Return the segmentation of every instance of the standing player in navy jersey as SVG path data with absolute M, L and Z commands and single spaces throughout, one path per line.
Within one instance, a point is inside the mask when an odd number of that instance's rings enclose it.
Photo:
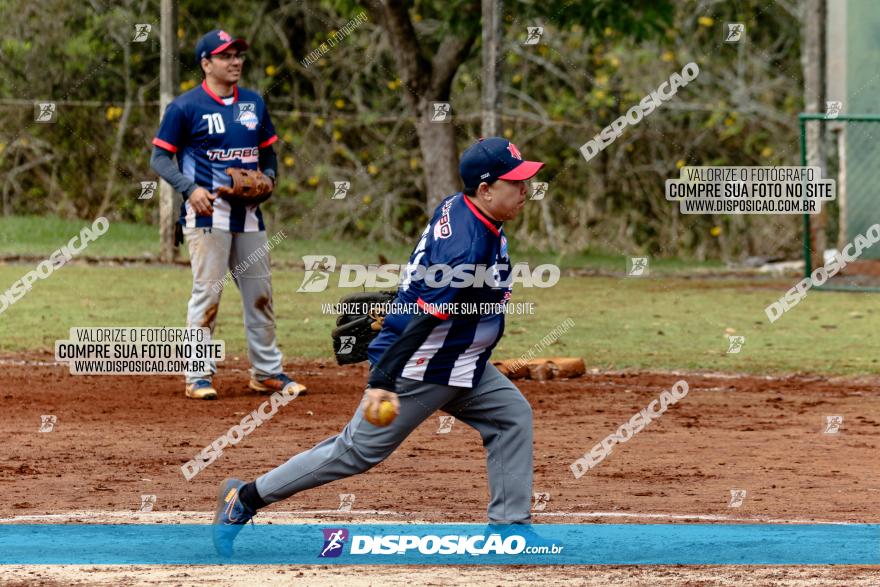
M 266 231 L 260 207 L 231 203 L 216 195 L 217 188 L 231 185 L 231 179 L 224 171 L 229 168 L 259 169 L 275 182 L 277 159 L 271 145 L 278 139 L 261 95 L 238 86 L 247 43 L 221 30 L 213 30 L 197 42 L 195 57 L 205 77 L 201 85 L 176 98 L 166 109 L 155 139 L 151 165 L 157 173 L 183 195 L 180 220 L 189 250 L 193 275 L 193 286 L 188 308 L 188 327 L 207 327 L 214 331 L 224 278 L 228 270 L 240 264 L 246 268 L 232 275 L 242 296 L 249 357 L 252 366 L 251 389 L 263 392 L 287 390 L 287 394 L 302 393 L 306 390 L 283 373 L 281 352 L 277 348 Z M 217 365 L 212 361 L 204 372 L 186 372 L 186 397 L 198 399 L 216 399 L 217 393 L 211 384 Z M 177 165 L 171 160 L 176 154 Z
M 503 306 L 510 297 L 511 264 L 502 223 L 515 217 L 523 208 L 526 192 L 525 181 L 535 175 L 544 163 L 523 160 L 518 148 L 506 139 L 494 137 L 479 141 L 464 152 L 459 165 L 465 191 L 446 198 L 434 212 L 409 261 L 407 277 L 403 281 L 381 331 L 369 348 L 371 371 L 361 406 L 341 433 L 322 442 L 249 483 L 230 478 L 221 483 L 214 523 L 214 544 L 220 554 L 230 556 L 237 532 L 263 507 L 314 487 L 366 471 L 388 457 L 419 424 L 441 409 L 478 430 L 486 447 L 491 498 L 487 509 L 490 524 L 529 524 L 532 493 L 532 411 L 525 397 L 488 361 L 505 328 Z M 456 287 L 465 281 L 418 278 L 416 268 L 437 266 L 485 268 L 486 279 L 474 280 L 469 287 Z M 386 427 L 375 426 L 364 418 L 365 411 L 375 411 L 384 399 L 394 404 L 398 416 Z M 456 304 L 501 306 L 502 310 L 485 314 L 469 313 L 449 314 Z M 419 308 L 411 313 L 395 313 L 410 308 Z

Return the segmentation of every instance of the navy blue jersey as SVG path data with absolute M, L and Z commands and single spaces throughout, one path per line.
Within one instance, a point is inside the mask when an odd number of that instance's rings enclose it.
M 415 267 L 427 268 L 444 264 L 452 269 L 452 279 L 445 278 L 438 270 L 432 278 L 404 279 L 399 287 L 394 306 L 384 321 L 383 329 L 369 347 L 370 363 L 403 365 L 399 372 L 384 374 L 387 381 L 396 376 L 440 384 L 470 388 L 478 384 L 492 351 L 502 336 L 504 329 L 503 306 L 510 297 L 511 268 L 506 238 L 500 223 L 491 221 L 461 192 L 445 199 L 437 209 L 410 258 L 406 275 L 416 274 Z M 385 352 L 393 353 L 406 346 L 393 346 L 417 313 L 407 310 L 416 306 L 438 319 L 429 323 L 430 331 L 415 351 L 405 350 L 409 357 L 398 357 L 393 360 L 383 356 Z M 479 277 L 472 283 L 463 276 L 469 273 Z M 458 308 L 456 314 L 444 311 Z
M 153 144 L 176 154 L 181 172 L 199 186 L 213 192 L 219 187 L 231 185 L 231 179 L 224 171 L 230 167 L 258 169 L 259 149 L 267 147 L 278 139 L 264 102 L 260 95 L 250 90 L 234 86 L 232 97 L 224 99 L 218 96 L 204 83 L 178 97 L 166 109 Z M 186 200 L 182 203 L 180 223 L 188 227 L 213 227 L 234 232 L 249 232 L 266 230 L 259 206 L 232 205 L 222 198 L 216 198 L 213 205 L 213 216 L 198 216 Z

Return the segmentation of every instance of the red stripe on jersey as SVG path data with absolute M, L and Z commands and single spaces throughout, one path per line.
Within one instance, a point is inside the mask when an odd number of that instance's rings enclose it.
M 223 99 L 218 96 L 208 87 L 206 80 L 203 80 L 201 86 L 204 91 L 214 100 L 220 104 L 225 106 L 226 105 L 223 101 Z M 233 104 L 238 101 L 238 90 L 237 85 L 233 85 Z
M 171 152 L 171 153 L 175 153 L 179 150 L 177 147 L 157 137 L 153 139 L 152 144 L 159 147 Z
M 273 135 L 273 136 L 259 144 L 259 148 L 265 148 L 271 145 L 278 140 L 278 136 L 277 135 Z
M 494 236 L 500 236 L 500 232 L 498 228 L 480 212 L 480 211 L 470 200 L 469 196 L 463 194 L 464 200 L 468 207 L 475 216 L 491 231 L 496 235 Z
M 435 305 L 425 302 L 420 296 L 417 301 L 418 306 L 424 311 L 429 314 L 433 316 L 442 320 L 446 320 L 449 318 L 449 314 L 440 312 L 435 309 Z

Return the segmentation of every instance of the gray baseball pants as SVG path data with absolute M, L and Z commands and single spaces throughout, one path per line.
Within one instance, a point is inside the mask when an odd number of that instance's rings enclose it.
M 255 480 L 257 491 L 266 503 L 274 503 L 304 490 L 364 472 L 383 461 L 400 445 L 413 430 L 439 409 L 474 428 L 480 433 L 486 450 L 490 492 L 488 515 L 490 523 L 529 523 L 532 495 L 533 437 L 531 406 L 516 387 L 490 363 L 477 386 L 471 389 L 441 385 L 398 377 L 397 386 L 400 403 L 400 413 L 392 423 L 385 427 L 374 426 L 364 419 L 360 406 L 342 432 L 297 455 Z
M 267 237 L 265 231 L 235 233 L 214 228 L 183 228 L 190 256 L 193 276 L 193 287 L 188 306 L 187 327 L 208 327 L 213 334 L 227 271 L 231 271 L 234 280 L 241 294 L 249 357 L 254 376 L 262 378 L 282 372 L 282 355 L 277 346 Z M 211 361 L 204 372 L 186 372 L 186 380 L 188 384 L 198 379 L 211 379 L 216 370 L 215 362 Z

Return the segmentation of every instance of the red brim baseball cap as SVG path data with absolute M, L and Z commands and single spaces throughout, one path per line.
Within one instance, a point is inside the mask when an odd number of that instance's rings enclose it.
M 212 55 L 221 53 L 230 47 L 236 47 L 240 50 L 243 51 L 247 50 L 249 46 L 245 40 L 241 39 L 234 39 L 222 45 L 211 51 Z
M 204 35 L 198 42 L 195 51 L 196 64 L 200 63 L 201 59 L 211 55 L 215 55 L 231 47 L 236 47 L 241 51 L 248 49 L 249 45 L 244 39 L 236 38 L 221 29 L 216 29 Z
M 511 181 L 517 181 L 526 180 L 535 176 L 545 164 L 541 162 L 524 160 L 518 148 L 509 140 L 499 137 L 491 137 L 480 140 L 466 150 L 461 157 L 459 171 L 466 189 L 474 189 L 479 186 L 481 182 L 491 183 L 499 179 Z
M 524 161 L 508 173 L 501 175 L 498 179 L 514 181 L 521 180 L 526 180 L 535 176 L 544 165 L 544 162 L 530 161 Z

